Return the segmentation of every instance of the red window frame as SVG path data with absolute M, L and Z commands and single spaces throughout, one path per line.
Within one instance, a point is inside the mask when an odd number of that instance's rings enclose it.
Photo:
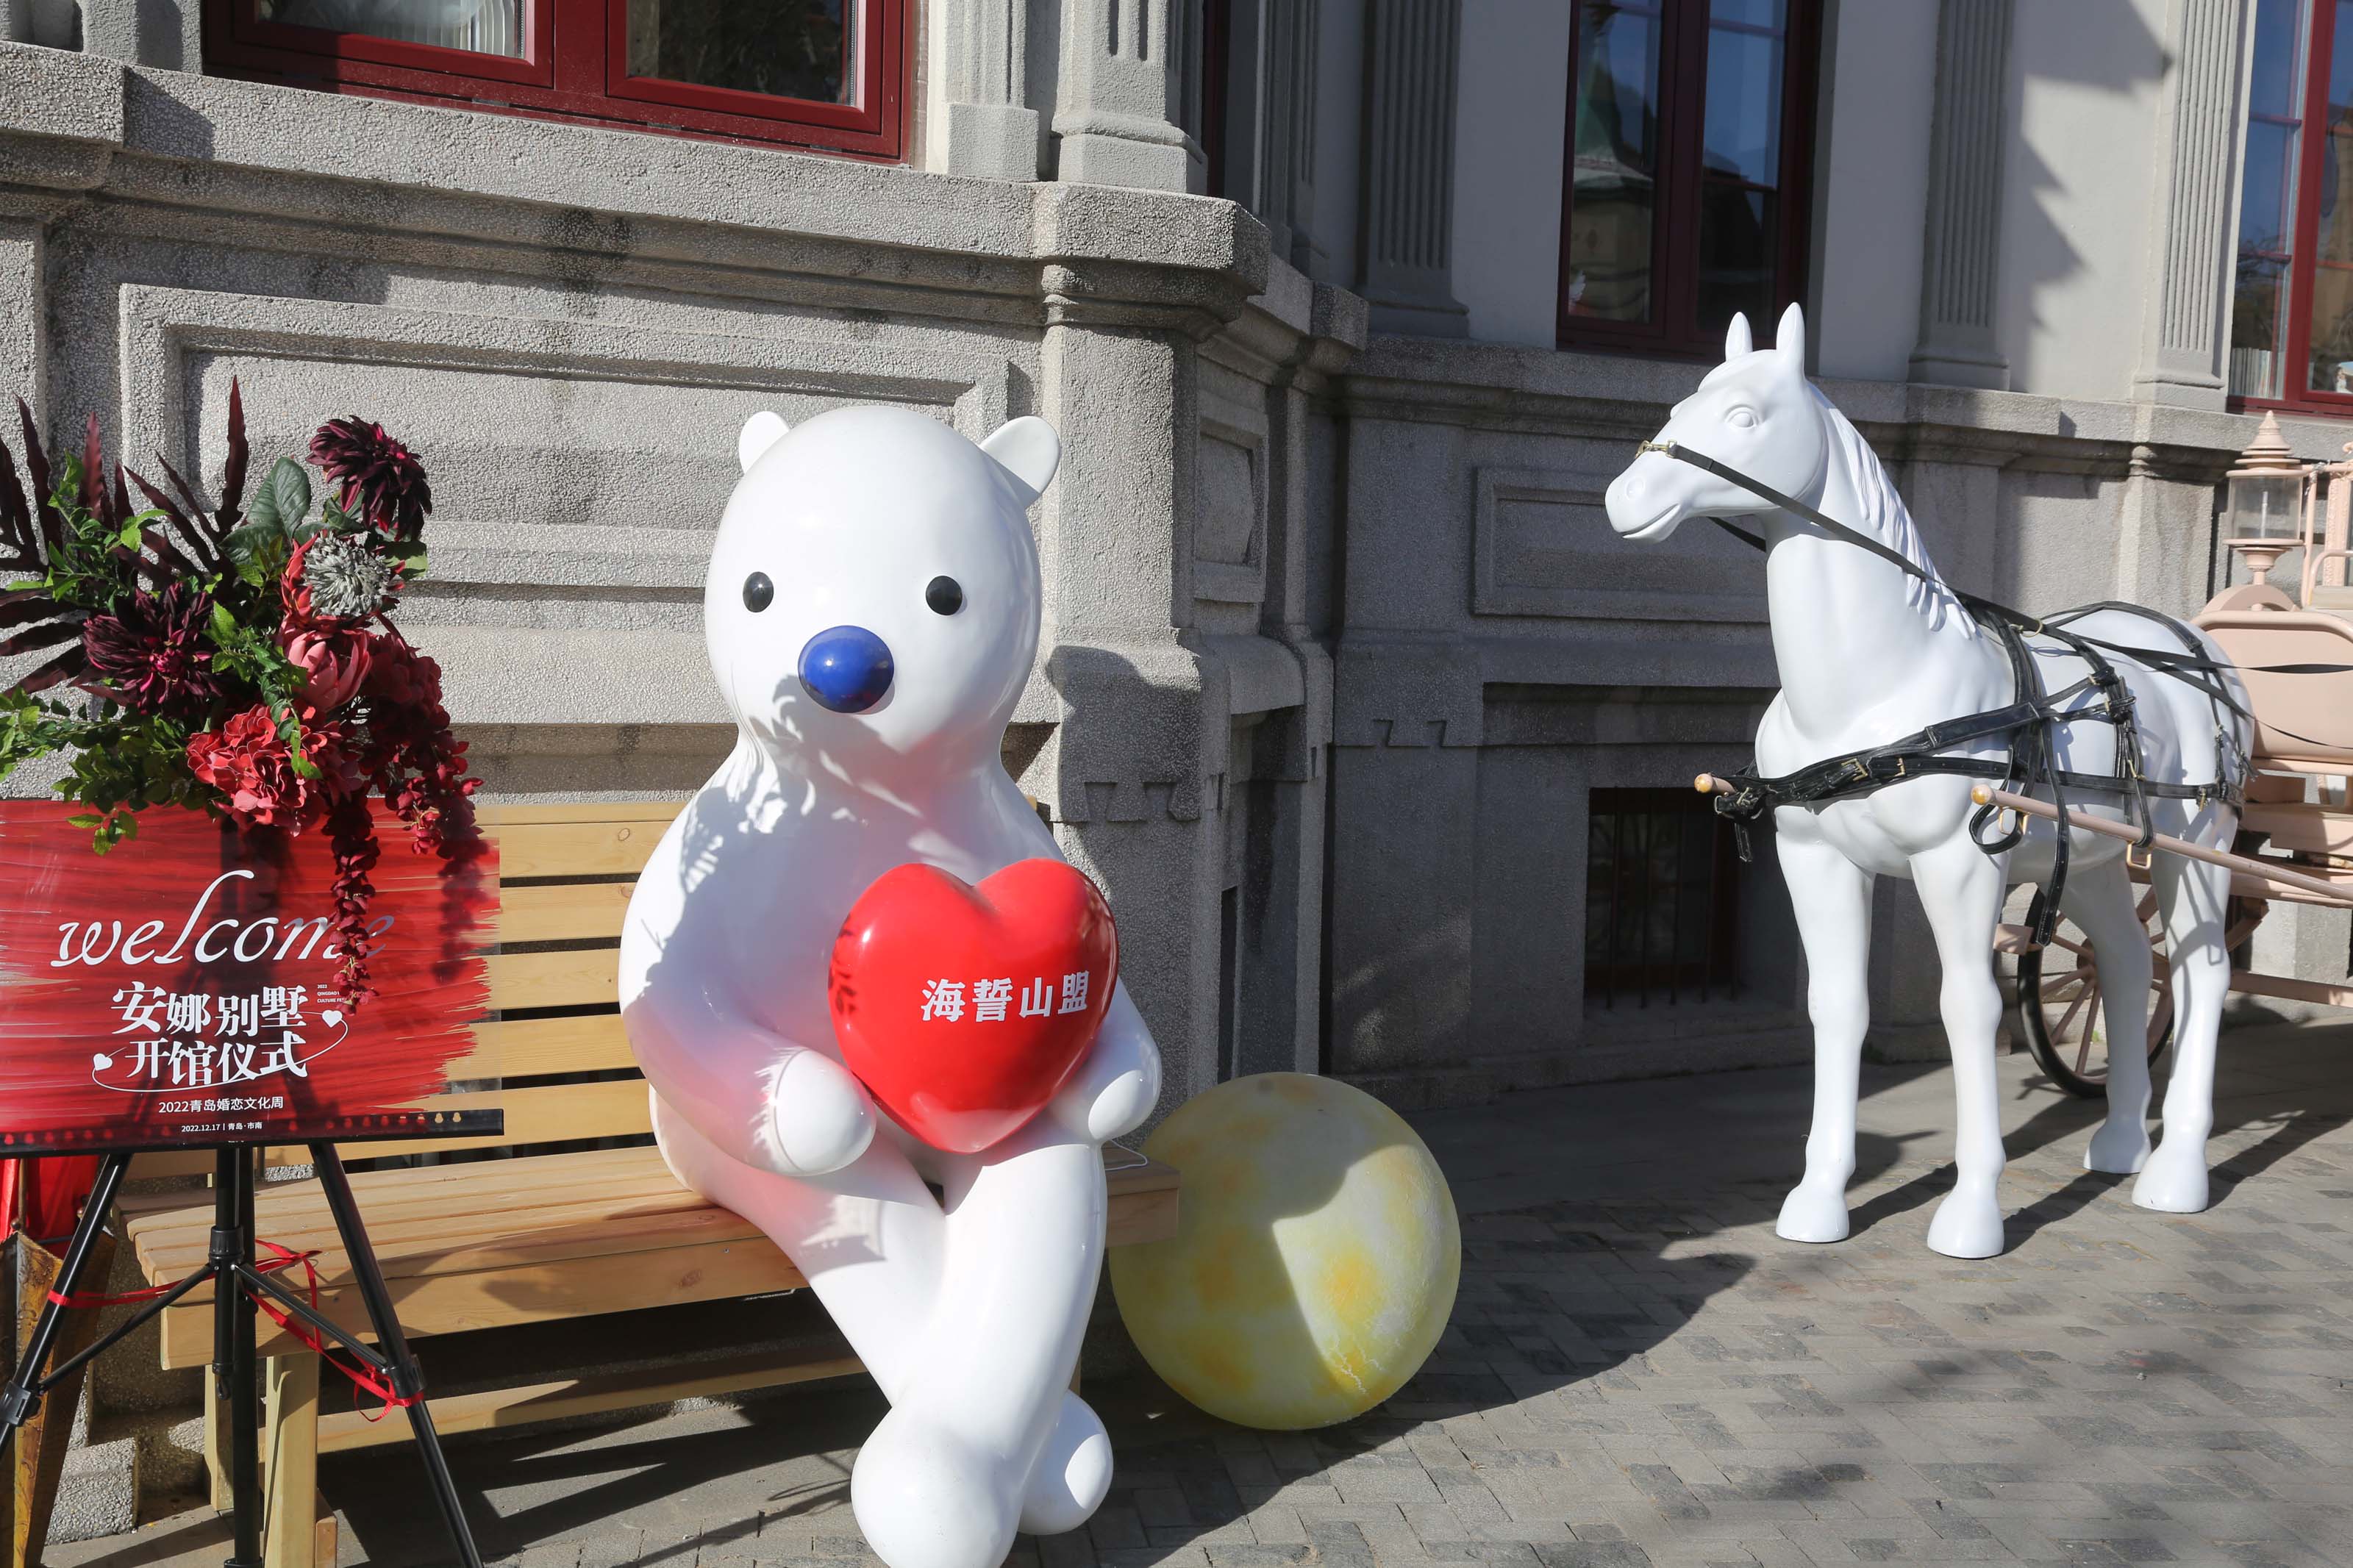
M 1567 301 L 1583 14 L 1593 0 L 1574 0 L 1571 13 L 1556 309 L 1556 345 L 1565 350 L 1608 350 L 1669 358 L 1720 357 L 1724 330 L 1700 328 L 1697 317 L 1701 200 L 1705 184 L 1725 178 L 1704 173 L 1704 135 L 1710 8 L 1708 0 L 1659 0 L 1661 16 L 1656 190 L 1651 235 L 1653 320 L 1638 323 L 1569 313 Z M 1783 214 L 1775 264 L 1774 312 L 1803 297 L 1812 234 L 1811 184 L 1820 41 L 1820 0 L 1788 0 L 1784 29 L 1779 166 L 1775 192 Z
M 2322 172 L 2329 143 L 2337 133 L 2327 121 L 2337 9 L 2335 0 L 2314 0 L 2309 8 L 2298 141 L 2295 160 L 2296 180 L 2289 255 L 2285 258 L 2288 284 L 2280 396 L 2232 396 L 2227 405 L 2235 410 L 2277 409 L 2353 416 L 2353 395 L 2309 388 L 2311 334 L 2317 270 L 2353 271 L 2353 262 L 2322 262 L 2318 255 Z M 2337 201 L 2353 200 L 2353 193 L 2339 192 Z M 2347 123 L 2342 133 L 2353 136 L 2353 122 Z
M 627 67 L 628 0 L 530 0 L 523 58 L 260 21 L 256 0 L 203 0 L 206 67 L 216 74 L 314 87 L 335 92 L 438 103 L 516 115 L 620 126 L 690 136 L 809 148 L 880 161 L 903 158 L 908 90 L 907 0 L 844 0 L 860 8 L 862 47 L 857 103 L 829 104 L 628 74 Z

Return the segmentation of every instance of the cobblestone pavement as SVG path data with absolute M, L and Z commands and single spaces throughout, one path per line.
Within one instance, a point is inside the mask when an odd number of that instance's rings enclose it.
M 1782 1070 L 1554 1091 L 1417 1119 L 1447 1167 L 1464 1215 L 1465 1271 L 1451 1329 L 1423 1374 L 1372 1418 L 1312 1435 L 1261 1436 L 1208 1421 L 1145 1378 L 1092 1387 L 1120 1447 L 1116 1490 L 1086 1532 L 1018 1545 L 1019 1568 L 1236 1568 L 1473 1563 L 1554 1568 L 1874 1562 L 2353 1565 L 2353 1028 L 2240 1027 L 2226 1037 L 2213 1209 L 2189 1217 L 2133 1208 L 2127 1182 L 2077 1168 L 2095 1110 L 2042 1088 L 2025 1058 L 2004 1058 L 2010 1251 L 1991 1262 L 1948 1261 L 1925 1250 L 1926 1218 L 1949 1181 L 1949 1075 L 1922 1068 L 1869 1069 L 1853 1239 L 1829 1248 L 1780 1243 L 1770 1224 L 1803 1140 L 1809 1076 Z M 455 1450 L 487 1547 L 528 1568 L 711 1568 L 865 1560 L 846 1501 L 854 1444 L 880 1412 L 871 1392 L 849 1387 L 588 1435 L 564 1432 Z M 330 1459 L 323 1484 L 346 1518 L 344 1562 L 437 1562 L 414 1467 L 383 1455 Z M 52 1560 L 125 1568 L 134 1557 L 121 1542 Z

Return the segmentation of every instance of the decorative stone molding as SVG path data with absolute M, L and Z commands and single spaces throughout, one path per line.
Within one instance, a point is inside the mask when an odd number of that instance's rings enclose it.
M 934 0 L 931 13 L 944 94 L 930 126 L 931 167 L 946 173 L 1026 182 L 1040 177 L 1040 116 L 1029 103 L 1029 0 Z
M 2218 410 L 2226 406 L 2225 318 L 2231 288 L 2243 119 L 2245 8 L 2227 0 L 2175 0 L 2167 55 L 2170 62 L 2160 112 L 2151 226 L 2150 281 L 2134 394 L 2137 398 Z
M 1767 611 L 1755 557 L 1712 529 L 1691 528 L 1662 544 L 1633 550 L 1609 531 L 1602 500 L 1609 472 L 1480 466 L 1473 480 L 1472 612 L 1473 616 L 1679 622 L 1707 621 L 1764 625 Z
M 2009 366 L 1996 342 L 2003 156 L 2008 123 L 2006 80 L 2013 0 L 1942 0 L 1939 11 L 1935 105 L 1932 126 L 1919 342 L 1910 360 L 1911 379 L 1996 389 L 2008 388 Z
M 80 0 L 82 22 L 81 52 L 132 65 L 199 73 L 203 70 L 200 21 L 202 7 L 197 0 Z
M 1370 304 L 1373 331 L 1441 337 L 1467 337 L 1467 310 L 1451 292 L 1451 248 L 1461 0 L 1370 0 L 1367 16 L 1359 289 Z
M 1205 186 L 1206 168 L 1198 145 L 1182 126 L 1198 122 L 1200 98 L 1199 0 L 1064 0 L 1060 100 L 1052 125 L 1059 142 L 1056 169 L 1060 181 L 1198 193 Z

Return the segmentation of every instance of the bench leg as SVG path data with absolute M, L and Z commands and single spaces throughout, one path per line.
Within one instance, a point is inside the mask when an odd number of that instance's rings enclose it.
M 208 1483 L 210 1505 L 216 1513 L 227 1514 L 234 1505 L 227 1465 L 227 1408 L 218 1401 L 216 1381 L 207 1368 L 203 1376 L 205 1412 L 204 1459 Z
M 318 1516 L 317 1464 L 320 1363 L 317 1354 L 306 1352 L 270 1358 L 266 1363 L 267 1409 L 266 1531 L 263 1546 L 263 1568 L 314 1568 L 313 1554 Z
M 312 1528 L 312 1562 L 316 1568 L 333 1568 L 338 1557 L 339 1544 L 338 1522 L 332 1508 L 322 1494 L 315 1497 L 314 1503 L 316 1521 Z

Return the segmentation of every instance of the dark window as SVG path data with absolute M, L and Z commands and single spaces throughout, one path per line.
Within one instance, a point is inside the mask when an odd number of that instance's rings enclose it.
M 2258 0 L 2255 15 L 2229 361 L 2228 389 L 2242 403 L 2353 413 L 2353 202 L 2339 201 L 2340 192 L 2353 170 L 2353 0 Z
M 1558 305 L 1560 344 L 1685 353 L 1717 351 L 1736 310 L 1765 322 L 1801 292 L 1806 251 L 1817 30 L 1816 0 L 1575 0 Z
M 1609 1008 L 1628 1001 L 1639 1006 L 1735 994 L 1736 971 L 1736 857 L 1730 823 L 1714 813 L 1708 798 L 1685 789 L 1593 789 L 1589 794 L 1584 994 Z
M 623 124 L 689 134 L 794 144 L 885 159 L 902 156 L 906 0 L 204 0 L 206 59 L 227 74 L 322 87 L 330 90 L 446 102 L 522 114 Z

